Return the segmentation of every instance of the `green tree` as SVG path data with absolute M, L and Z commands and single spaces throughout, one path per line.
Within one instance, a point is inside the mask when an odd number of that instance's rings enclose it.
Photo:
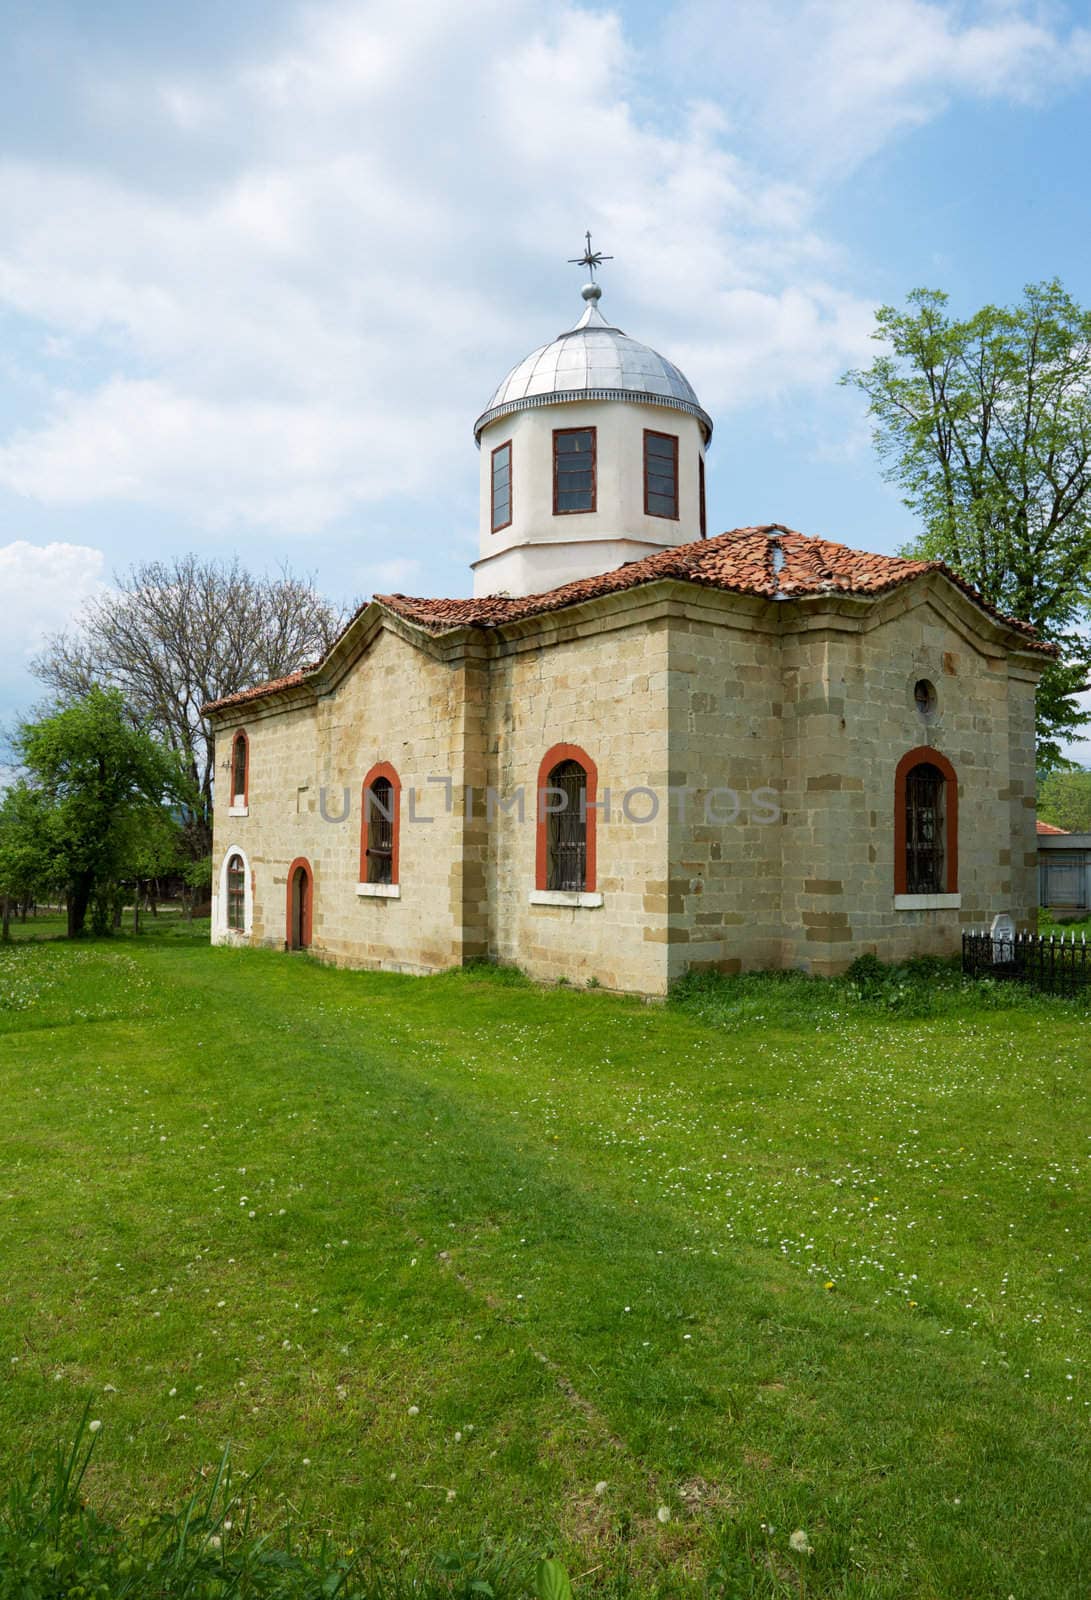
M 55 874 L 56 867 L 50 847 L 50 809 L 46 796 L 23 779 L 8 787 L 0 798 L 0 936 L 6 943 L 10 937 L 10 919 L 12 906 L 41 896 L 58 887 Z
M 193 799 L 180 759 L 142 728 L 134 725 L 121 692 L 93 687 L 82 699 L 18 730 L 14 745 L 31 785 L 41 795 L 42 845 L 53 880 L 63 885 L 68 901 L 68 935 L 73 938 L 83 932 L 89 907 L 93 906 L 96 932 L 109 926 L 109 905 L 122 880 L 133 875 L 134 855 L 143 836 L 160 832 L 165 811 Z
M 910 294 L 906 311 L 887 306 L 878 310 L 873 337 L 886 349 L 868 368 L 847 373 L 842 381 L 865 393 L 885 476 L 903 488 L 905 504 L 920 517 L 924 530 L 909 553 L 942 559 L 997 608 L 1031 624 L 1061 652 L 1044 673 L 1038 696 L 1039 765 L 1044 770 L 1069 764 L 1060 756 L 1063 743 L 1091 720 L 1074 698 L 1087 682 L 1091 651 L 1088 635 L 1088 602 L 1091 583 L 1091 313 L 1080 308 L 1056 280 L 1026 287 L 1022 302 L 1011 308 L 987 306 L 965 321 L 948 314 L 946 294 L 921 288 Z
M 1060 770 L 1047 775 L 1040 781 L 1038 792 L 1038 815 L 1041 820 L 1071 832 L 1091 832 L 1091 770 Z

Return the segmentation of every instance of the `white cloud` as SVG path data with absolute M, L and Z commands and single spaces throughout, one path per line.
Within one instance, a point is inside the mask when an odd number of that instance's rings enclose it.
M 51 505 L 122 501 L 173 510 L 207 525 L 314 531 L 387 500 L 440 492 L 470 462 L 469 426 L 507 366 L 578 313 L 578 274 L 562 265 L 587 222 L 604 227 L 617 264 L 609 283 L 632 331 L 682 358 L 713 409 L 830 377 L 861 347 L 866 308 L 828 285 L 831 254 L 808 230 L 808 198 L 793 185 L 766 182 L 729 152 L 719 113 L 694 105 L 666 131 L 635 110 L 634 60 L 615 14 L 483 0 L 458 9 L 424 0 L 400 9 L 344 0 L 299 11 L 292 35 L 218 81 L 131 84 L 146 139 L 199 127 L 195 171 L 124 179 L 117 170 L 23 160 L 0 165 L 0 303 L 42 327 L 57 360 L 71 340 L 73 381 L 0 443 L 0 484 Z M 126 84 L 95 82 L 94 105 L 124 119 Z M 545 279 L 542 248 L 561 258 Z M 218 159 L 212 127 L 232 148 Z
M 778 0 L 758 6 L 739 0 L 725 7 L 721 0 L 684 0 L 672 31 L 675 60 L 731 83 L 739 124 L 757 126 L 766 146 L 808 173 L 850 169 L 903 129 L 923 124 L 942 112 L 957 96 L 1028 104 L 1052 97 L 1091 76 L 1091 30 L 1084 25 L 1060 26 L 1057 8 L 1011 0 Z
M 41 545 L 19 540 L 0 546 L 0 595 L 3 601 L 5 638 L 12 664 L 27 661 L 41 647 L 47 635 L 65 628 L 75 617 L 86 600 L 104 588 L 105 557 L 101 550 L 87 546 L 56 542 Z
M 960 24 L 952 8 L 917 0 L 687 6 L 693 67 L 711 67 L 709 98 L 665 105 L 645 95 L 644 70 L 615 13 L 525 0 L 415 0 L 396 8 L 370 0 L 331 0 L 297 10 L 285 35 L 255 44 L 248 61 L 188 79 L 175 68 L 73 66 L 70 102 L 128 151 L 171 149 L 171 160 L 11 159 L 0 166 L 0 304 L 37 332 L 66 381 L 0 443 L 0 484 L 51 506 L 127 502 L 170 511 L 204 525 L 305 533 L 370 518 L 384 502 L 440 497 L 453 481 L 471 484 L 469 426 L 505 368 L 579 312 L 577 273 L 561 264 L 589 223 L 613 255 L 604 310 L 679 360 L 713 413 L 826 384 L 865 352 L 871 304 L 844 287 L 847 266 L 814 226 L 815 187 L 756 168 L 710 91 L 752 92 L 789 135 L 858 151 L 956 92 L 1024 94 L 1050 71 L 1071 77 L 1085 47 L 1002 5 Z

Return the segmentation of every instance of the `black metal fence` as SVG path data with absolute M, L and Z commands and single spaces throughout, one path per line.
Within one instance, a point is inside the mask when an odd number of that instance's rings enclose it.
M 1012 936 L 995 936 L 986 930 L 966 932 L 962 938 L 962 966 L 964 973 L 975 978 L 989 977 L 1027 982 L 1047 992 L 1072 996 L 1091 990 L 1091 949 L 1084 935 L 1045 935 L 1018 933 Z

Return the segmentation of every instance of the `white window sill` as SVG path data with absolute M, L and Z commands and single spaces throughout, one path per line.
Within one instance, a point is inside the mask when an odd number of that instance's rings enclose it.
M 530 892 L 529 901 L 530 905 L 538 905 L 589 909 L 598 908 L 603 905 L 603 896 L 600 892 L 535 890 Z
M 894 894 L 894 910 L 903 911 L 958 909 L 961 905 L 961 893 L 927 893 L 925 894 Z
M 356 896 L 363 897 L 390 899 L 400 899 L 400 884 L 369 883 L 364 882 L 356 884 Z
M 229 805 L 228 812 L 229 817 L 244 817 L 248 816 L 248 806 L 244 804 L 236 804 Z

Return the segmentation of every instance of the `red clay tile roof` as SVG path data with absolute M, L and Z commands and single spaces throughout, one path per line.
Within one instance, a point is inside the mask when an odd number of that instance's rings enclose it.
M 205 713 L 270 695 L 303 682 L 316 669 L 317 663 L 284 676 L 229 695 L 207 703 L 200 709 Z
M 1055 647 L 1038 640 L 1031 626 L 1001 614 L 983 600 L 973 588 L 941 562 L 870 554 L 774 524 L 736 529 L 713 538 L 680 545 L 597 576 L 585 578 L 544 593 L 515 598 L 498 596 L 475 599 L 438 599 L 376 594 L 375 600 L 390 611 L 436 635 L 462 626 L 492 628 L 661 580 L 674 579 L 716 589 L 770 599 L 790 599 L 819 594 L 878 595 L 928 572 L 941 572 L 991 616 L 1023 634 L 1027 648 L 1055 654 Z M 316 669 L 312 668 L 214 702 L 203 709 L 212 710 L 264 696 L 303 680 Z
M 460 626 L 498 626 L 662 579 L 677 579 L 708 587 L 772 599 L 789 599 L 818 594 L 877 595 L 930 571 L 942 572 L 989 614 L 1025 634 L 1028 647 L 1052 652 L 1054 647 L 1040 643 L 1029 625 L 1001 615 L 941 562 L 864 553 L 825 539 L 806 536 L 778 524 L 737 529 L 716 537 L 679 546 L 597 576 L 579 580 L 543 594 L 515 598 L 493 597 L 464 600 L 420 599 L 395 594 L 374 597 L 392 611 L 436 633 Z M 779 549 L 779 567 L 773 557 Z
M 1069 831 L 1047 823 L 1041 820 L 1036 820 L 1036 830 L 1038 835 L 1067 835 Z

